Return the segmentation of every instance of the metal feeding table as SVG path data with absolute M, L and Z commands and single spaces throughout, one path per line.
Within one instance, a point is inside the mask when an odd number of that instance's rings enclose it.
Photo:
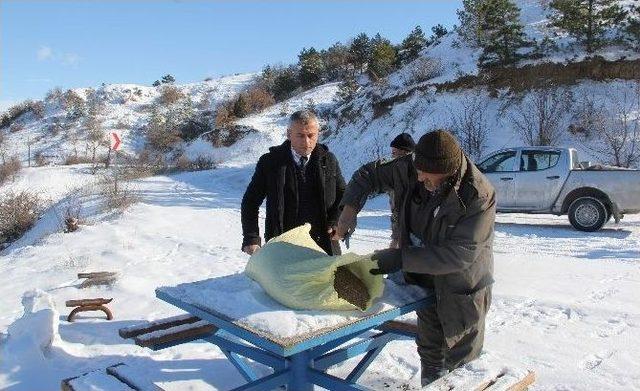
M 367 312 L 353 311 L 300 311 L 284 307 L 266 295 L 260 286 L 242 273 L 156 289 L 156 297 L 209 322 L 219 329 L 203 339 L 218 346 L 248 382 L 234 390 L 268 390 L 284 386 L 290 390 L 301 391 L 312 390 L 314 384 L 330 390 L 362 390 L 367 388 L 356 384 L 359 378 L 388 342 L 412 334 L 398 330 L 388 330 L 381 327 L 386 322 L 424 306 L 433 305 L 433 295 L 413 286 L 399 286 L 386 279 L 385 293 Z M 365 354 L 345 379 L 328 374 L 326 370 L 331 366 L 363 354 Z M 274 369 L 271 374 L 262 377 L 247 363 L 245 357 Z

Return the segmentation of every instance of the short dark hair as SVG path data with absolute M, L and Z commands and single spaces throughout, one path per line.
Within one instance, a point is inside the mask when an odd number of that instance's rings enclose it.
M 300 123 L 306 125 L 310 124 L 311 122 L 315 122 L 319 124 L 318 116 L 311 110 L 303 109 L 304 110 L 299 110 L 290 115 L 290 124 L 296 123 Z

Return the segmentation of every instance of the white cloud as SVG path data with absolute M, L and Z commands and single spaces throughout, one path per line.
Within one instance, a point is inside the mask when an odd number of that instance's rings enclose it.
M 37 51 L 36 55 L 37 55 L 38 60 L 41 61 L 49 60 L 53 58 L 53 50 L 49 47 L 45 46 L 41 46 Z
M 77 53 L 69 52 L 63 52 L 55 50 L 48 46 L 42 46 L 37 50 L 36 55 L 38 61 L 53 61 L 66 66 L 77 67 L 80 61 L 81 61 L 81 57 Z
M 79 55 L 75 53 L 65 53 L 64 55 L 63 53 L 61 60 L 62 64 L 68 65 L 73 67 L 77 67 L 78 64 L 81 59 Z

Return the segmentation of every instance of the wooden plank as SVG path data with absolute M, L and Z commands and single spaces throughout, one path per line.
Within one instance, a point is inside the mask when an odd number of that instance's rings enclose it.
M 136 390 L 117 378 L 107 373 L 105 369 L 98 369 L 96 370 L 90 371 L 74 377 L 62 380 L 61 385 L 61 391 L 86 391 L 99 389 L 105 391 L 115 391 Z
M 150 333 L 141 335 L 134 338 L 135 343 L 140 346 L 152 348 L 154 345 L 165 344 L 183 339 L 191 338 L 208 335 L 217 331 L 217 327 L 204 321 L 200 321 L 192 324 L 181 325 L 167 329 L 160 330 Z
M 117 281 L 117 277 L 115 276 L 100 276 L 96 277 L 92 277 L 88 278 L 79 285 L 80 290 L 81 289 L 93 286 L 104 285 L 111 285 Z
M 141 391 L 164 391 L 163 389 L 149 380 L 142 374 L 131 367 L 123 363 L 122 363 L 106 368 L 106 372 L 110 375 L 116 378 L 123 383 L 136 390 Z
M 107 299 L 103 298 L 96 298 L 94 299 L 89 299 L 69 300 L 65 302 L 65 303 L 67 307 L 90 306 L 102 305 L 110 303 L 113 299 L 111 298 Z
M 535 382 L 536 377 L 534 371 L 530 371 L 523 377 L 516 376 L 513 374 L 507 374 L 497 379 L 495 383 L 484 389 L 483 391 L 524 391 L 531 385 Z
M 201 320 L 200 318 L 187 314 L 183 315 L 156 320 L 140 324 L 119 329 L 118 333 L 123 338 L 130 338 L 156 331 L 166 329 L 185 324 L 194 323 Z
M 391 320 L 386 322 L 381 325 L 380 330 L 391 332 L 396 331 L 400 331 L 402 332 L 416 335 L 418 332 L 417 324 L 410 323 L 402 321 Z
M 478 391 L 523 391 L 535 381 L 535 373 L 531 371 L 506 367 L 500 370 L 473 372 L 461 367 L 446 375 L 425 387 L 424 390 L 433 391 L 465 391 L 469 390 Z
M 78 273 L 77 276 L 79 278 L 88 278 L 105 277 L 109 276 L 114 277 L 119 273 L 115 272 L 101 271 L 99 272 L 88 272 Z

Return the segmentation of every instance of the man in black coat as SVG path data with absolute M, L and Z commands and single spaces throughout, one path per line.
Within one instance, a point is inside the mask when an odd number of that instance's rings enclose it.
M 261 156 L 256 166 L 255 171 L 242 199 L 241 214 L 243 234 L 242 251 L 250 255 L 260 248 L 261 242 L 258 224 L 258 209 L 266 197 L 265 241 L 282 233 L 306 223 L 311 223 L 311 235 L 315 242 L 330 255 L 340 254 L 339 242 L 330 240 L 331 228 L 335 225 L 339 215 L 339 205 L 346 186 L 336 157 L 322 144 L 318 144 L 319 124 L 318 119 L 314 113 L 308 110 L 300 110 L 291 115 L 286 141 L 278 146 L 271 147 L 268 153 Z

